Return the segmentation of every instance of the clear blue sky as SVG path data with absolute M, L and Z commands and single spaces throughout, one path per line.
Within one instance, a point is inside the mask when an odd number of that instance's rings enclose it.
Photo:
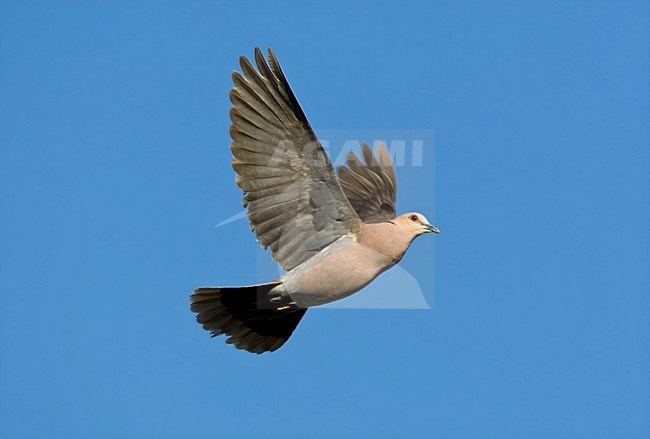
M 650 43 L 648 2 L 431 2 L 408 5 L 368 2 L 305 6 L 297 2 L 270 6 L 245 2 L 42 2 L 2 1 L 0 8 L 0 287 L 0 436 L 9 438 L 404 437 L 475 438 L 637 438 L 650 436 L 650 218 L 649 197 Z M 435 303 L 434 310 L 317 310 L 309 312 L 290 341 L 276 354 L 256 356 L 234 350 L 200 329 L 188 309 L 188 293 L 201 285 L 246 284 L 256 280 L 257 245 L 244 221 L 215 229 L 216 222 L 239 211 L 241 195 L 230 167 L 228 120 L 230 75 L 241 53 L 251 54 L 255 45 L 274 48 L 306 113 L 316 129 L 434 129 L 436 134 L 435 166 L 399 170 L 400 210 L 423 210 L 444 232 L 417 240 L 401 264 Z M 417 184 L 435 168 L 435 186 Z

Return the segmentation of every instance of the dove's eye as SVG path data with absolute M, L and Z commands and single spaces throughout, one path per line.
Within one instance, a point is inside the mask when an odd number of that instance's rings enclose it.
M 416 215 L 411 215 L 409 218 L 411 221 L 416 222 L 418 221 L 418 216 Z

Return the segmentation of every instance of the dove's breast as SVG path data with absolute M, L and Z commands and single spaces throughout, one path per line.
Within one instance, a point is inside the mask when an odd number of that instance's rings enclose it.
M 358 236 L 349 235 L 341 238 L 301 265 L 292 270 L 282 277 L 282 289 L 301 307 L 306 307 L 320 305 L 344 298 L 358 291 L 367 285 L 380 274 L 397 263 L 401 258 L 408 245 L 396 244 L 393 236 L 389 233 L 380 234 L 378 238 L 372 242 L 365 241 L 363 233 Z M 383 232 L 392 232 L 391 228 Z

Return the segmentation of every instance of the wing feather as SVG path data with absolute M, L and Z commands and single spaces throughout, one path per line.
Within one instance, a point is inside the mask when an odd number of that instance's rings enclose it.
M 256 48 L 254 58 L 257 70 L 245 56 L 240 57 L 241 74 L 235 71 L 232 76 L 234 87 L 229 93 L 232 104 L 230 134 L 232 139 L 233 167 L 236 174 L 236 183 L 244 192 L 243 204 L 248 208 L 247 216 L 259 242 L 265 248 L 270 247 L 273 256 L 285 270 L 290 270 L 308 259 L 325 247 L 343 236 L 359 232 L 361 221 L 345 195 L 333 167 L 299 105 L 273 52 L 269 49 L 268 64 L 260 50 Z
M 367 223 L 385 222 L 394 218 L 396 213 L 395 206 L 397 187 L 394 168 L 388 150 L 384 144 L 380 144 L 376 149 L 376 157 L 368 144 L 362 143 L 362 150 L 363 163 L 354 153 L 350 152 L 347 158 L 347 166 L 343 165 L 338 168 L 339 181 L 345 195 L 361 220 Z

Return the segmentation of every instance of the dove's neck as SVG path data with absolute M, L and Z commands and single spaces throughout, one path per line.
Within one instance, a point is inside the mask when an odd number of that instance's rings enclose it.
M 399 262 L 411 243 L 414 237 L 404 232 L 401 227 L 391 223 L 378 223 L 376 224 L 364 224 L 359 235 L 358 242 L 363 245 L 381 254 L 390 261 L 391 266 Z

